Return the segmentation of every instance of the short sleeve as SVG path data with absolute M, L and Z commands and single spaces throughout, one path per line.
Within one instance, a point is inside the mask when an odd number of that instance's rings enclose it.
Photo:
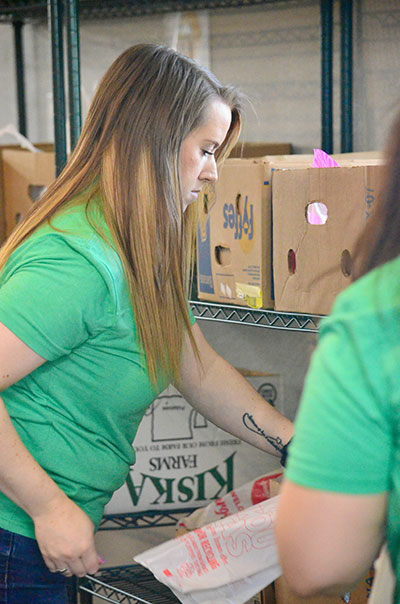
M 389 404 L 390 394 L 385 372 L 387 357 L 391 353 L 380 334 L 374 314 L 356 313 L 350 315 L 341 309 L 326 321 L 321 330 L 320 342 L 313 356 L 296 421 L 294 438 L 291 447 L 286 475 L 292 481 L 305 486 L 330 491 L 357 494 L 366 494 L 386 491 L 389 486 L 389 472 L 393 439 Z
M 102 329 L 109 313 L 110 299 L 107 286 L 99 271 L 85 256 L 72 247 L 61 237 L 55 236 L 39 237 L 17 249 L 9 261 L 3 273 L 0 288 L 0 321 L 4 324 L 28 346 L 45 359 L 54 360 L 71 352 Z

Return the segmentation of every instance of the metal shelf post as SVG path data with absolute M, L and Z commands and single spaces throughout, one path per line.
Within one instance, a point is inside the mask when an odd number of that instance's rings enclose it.
M 324 151 L 329 154 L 333 153 L 333 0 L 321 0 L 320 6 L 321 12 L 321 146 Z
M 51 34 L 52 64 L 53 82 L 54 129 L 55 143 L 56 169 L 56 175 L 59 175 L 65 165 L 67 160 L 66 137 L 65 87 L 64 84 L 64 63 L 63 40 L 63 4 L 62 0 L 48 0 L 49 27 Z
M 341 153 L 353 151 L 353 0 L 341 0 L 340 11 L 341 9 L 341 17 L 340 21 L 341 27 Z
M 69 100 L 70 139 L 71 151 L 75 148 L 80 135 L 82 122 L 81 111 L 80 67 L 79 30 L 78 0 L 66 0 L 67 16 L 67 46 L 68 68 Z
M 13 24 L 14 33 L 15 55 L 16 74 L 17 94 L 18 118 L 18 122 L 19 132 L 27 137 L 26 109 L 25 96 L 25 80 L 23 46 L 23 21 L 14 21 Z

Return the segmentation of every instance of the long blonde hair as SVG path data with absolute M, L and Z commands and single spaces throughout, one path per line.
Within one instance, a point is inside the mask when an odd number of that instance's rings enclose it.
M 0 251 L 0 270 L 12 253 L 35 229 L 48 220 L 64 205 L 79 194 L 88 205 L 94 197 L 101 198 L 106 222 L 111 231 L 126 273 L 141 345 L 146 356 L 151 382 L 156 385 L 166 378 L 179 381 L 183 339 L 186 328 L 196 351 L 190 329 L 190 320 L 187 302 L 192 275 L 197 216 L 194 204 L 183 213 L 179 169 L 180 146 L 190 132 L 204 121 L 210 102 L 219 98 L 231 108 L 232 120 L 226 139 L 216 153 L 217 162 L 221 162 L 229 153 L 239 136 L 241 121 L 240 94 L 232 87 L 223 87 L 213 75 L 193 61 L 166 47 L 147 44 L 132 46 L 116 59 L 103 77 L 91 106 L 79 141 L 66 166 L 38 203 L 14 231 Z

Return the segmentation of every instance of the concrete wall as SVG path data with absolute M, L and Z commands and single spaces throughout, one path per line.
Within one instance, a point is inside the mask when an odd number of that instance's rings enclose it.
M 320 11 L 318 0 L 300 0 L 296 2 L 278 2 L 255 7 L 220 9 L 175 15 L 159 15 L 119 19 L 81 20 L 82 95 L 85 114 L 99 79 L 116 56 L 129 45 L 145 41 L 173 44 L 178 41 L 184 51 L 191 49 L 188 32 L 201 32 L 201 49 L 194 49 L 203 63 L 208 63 L 222 81 L 238 85 L 250 97 L 242 139 L 254 141 L 287 141 L 293 143 L 297 152 L 308 152 L 320 143 Z M 355 150 L 374 150 L 382 147 L 393 116 L 399 106 L 400 28 L 400 4 L 395 0 L 354 0 L 354 116 Z M 53 137 L 51 63 L 50 44 L 46 22 L 32 22 L 24 27 L 29 137 L 34 141 L 50 141 Z M 0 73 L 3 84 L 0 96 L 0 127 L 10 122 L 17 123 L 12 26 L 7 24 L 0 24 L 0 47 L 2 59 Z M 340 151 L 340 71 L 339 2 L 335 4 L 334 67 L 335 152 Z M 179 41 L 177 37 L 177 23 L 179 27 Z

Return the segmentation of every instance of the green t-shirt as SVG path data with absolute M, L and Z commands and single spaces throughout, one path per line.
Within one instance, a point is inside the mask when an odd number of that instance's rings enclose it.
M 331 315 L 321 323 L 319 344 L 313 356 L 296 422 L 295 435 L 291 446 L 286 476 L 293 482 L 308 487 L 350 494 L 372 494 L 389 492 L 389 504 L 387 536 L 398 584 L 395 602 L 400 604 L 400 421 L 400 256 L 394 260 L 364 276 L 339 296 Z
M 145 411 L 158 394 L 151 384 L 140 348 L 125 276 L 119 256 L 90 226 L 83 206 L 77 206 L 59 215 L 52 223 L 64 232 L 56 231 L 47 225 L 41 228 L 14 252 L 0 277 L 0 321 L 48 362 L 0 394 L 22 440 L 40 464 L 57 483 L 92 519 L 97 527 L 101 519 L 104 507 L 116 489 L 122 485 L 135 458 L 132 442 Z M 0 494 L 0 527 L 34 538 L 34 528 L 30 517 L 4 495 Z

